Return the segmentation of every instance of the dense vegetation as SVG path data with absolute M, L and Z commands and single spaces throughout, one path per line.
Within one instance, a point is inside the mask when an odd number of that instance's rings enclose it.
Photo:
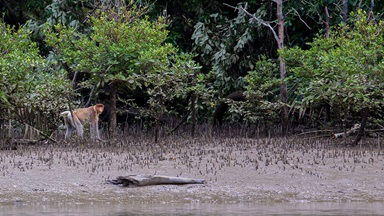
M 31 125 L 48 135 L 56 130 L 60 123 L 59 113 L 69 107 L 83 107 L 100 101 L 107 106 L 102 120 L 107 123 L 110 136 L 114 136 L 132 116 L 146 120 L 146 126 L 152 126 L 157 131 L 162 120 L 176 118 L 191 125 L 193 135 L 195 126 L 200 123 L 238 123 L 255 126 L 280 124 L 285 134 L 297 125 L 319 129 L 348 129 L 357 123 L 361 125 L 355 145 L 365 133 L 365 127 L 377 129 L 381 124 L 381 112 L 383 105 L 384 78 L 382 72 L 384 68 L 383 3 L 371 0 L 286 1 L 276 0 L 254 1 L 208 1 L 198 0 L 186 1 L 80 0 L 60 0 L 48 1 L 26 0 L 7 0 L 0 3 L 3 18 L 0 22 L 1 40 L 0 59 L 0 119 Z

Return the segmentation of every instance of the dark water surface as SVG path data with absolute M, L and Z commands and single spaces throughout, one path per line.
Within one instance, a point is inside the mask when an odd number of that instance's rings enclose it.
M 376 202 L 372 203 L 360 202 L 351 202 L 347 203 L 268 203 L 246 204 L 156 204 L 133 204 L 87 205 L 74 205 L 64 206 L 66 205 L 54 206 L 42 205 L 30 206 L 21 204 L 7 205 L 0 206 L 0 215 L 13 216 L 47 215 L 70 216 L 76 216 L 91 215 L 100 216 L 104 215 L 115 216 L 144 215 L 384 215 L 384 202 Z

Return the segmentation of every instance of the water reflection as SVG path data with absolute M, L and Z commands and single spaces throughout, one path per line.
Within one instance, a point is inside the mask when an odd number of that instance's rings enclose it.
M 31 206 L 19 204 L 11 205 L 0 205 L 0 209 L 1 215 L 14 216 L 44 215 L 73 216 L 84 216 L 89 215 L 96 216 L 100 215 L 117 216 L 152 215 L 156 216 L 175 215 L 187 216 L 192 215 L 382 215 L 384 211 L 384 203 L 367 203 L 354 202 L 350 203 L 275 203 L 271 204 L 267 203 L 249 204 L 159 204 L 125 204 L 102 205 L 97 204 L 91 205 L 85 205 L 55 206 L 41 205 Z

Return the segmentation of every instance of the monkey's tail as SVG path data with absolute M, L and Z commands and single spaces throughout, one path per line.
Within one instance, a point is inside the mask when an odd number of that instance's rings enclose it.
M 70 116 L 71 116 L 71 112 L 69 111 L 65 111 L 61 113 L 60 114 L 60 115 L 65 116 L 65 115 Z
M 65 118 L 65 119 L 69 119 L 72 126 L 75 126 L 73 118 L 70 111 L 65 111 L 59 114 Z

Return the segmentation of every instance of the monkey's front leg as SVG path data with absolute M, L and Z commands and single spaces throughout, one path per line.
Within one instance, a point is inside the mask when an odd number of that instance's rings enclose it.
M 100 137 L 98 126 L 98 122 L 94 123 L 91 123 L 90 126 L 91 139 L 93 140 L 97 139 L 95 140 L 103 141 Z

